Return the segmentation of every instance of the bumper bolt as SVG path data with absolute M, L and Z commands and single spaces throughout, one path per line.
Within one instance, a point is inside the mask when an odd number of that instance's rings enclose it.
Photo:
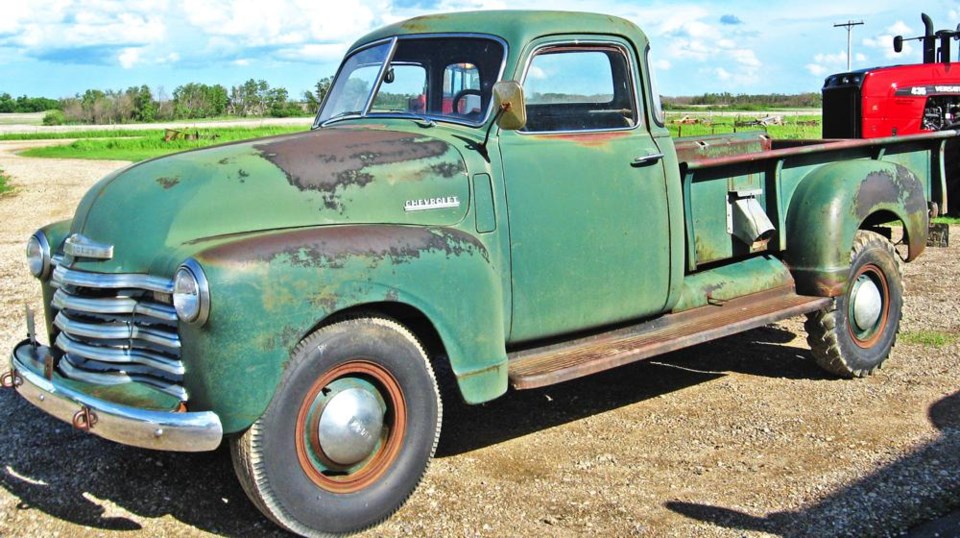
M 19 375 L 14 369 L 3 374 L 0 378 L 0 387 L 5 388 L 16 388 L 22 385 L 23 381 Z

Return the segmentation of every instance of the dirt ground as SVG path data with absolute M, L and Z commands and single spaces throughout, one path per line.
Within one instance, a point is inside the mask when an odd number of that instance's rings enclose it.
M 407 505 L 369 536 L 794 536 L 895 535 L 960 503 L 960 303 L 956 288 L 960 278 L 960 227 L 953 227 L 954 247 L 930 250 L 905 269 L 907 294 L 901 337 L 930 329 L 950 336 L 950 343 L 939 345 L 899 342 L 885 368 L 870 378 L 851 381 L 832 379 L 814 365 L 799 318 L 555 387 L 512 393 L 485 406 L 469 407 L 446 394 L 441 446 L 426 478 Z M 0 536 L 283 536 L 247 500 L 233 476 L 227 453 L 173 454 L 125 447 L 78 432 L 36 410 L 10 391 L 0 391 Z M 39 290 L 23 263 L 23 246 L 30 233 L 46 222 L 70 217 L 81 194 L 100 177 L 123 162 L 21 159 L 12 154 L 29 143 L 0 142 L 0 167 L 10 175 L 17 194 L 0 198 L 0 287 L 0 343 L 5 354 L 23 337 L 22 305 L 39 306 Z

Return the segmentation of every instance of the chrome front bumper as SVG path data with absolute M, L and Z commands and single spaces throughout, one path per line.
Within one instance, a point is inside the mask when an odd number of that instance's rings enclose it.
M 28 340 L 16 345 L 12 355 L 12 369 L 3 379 L 5 385 L 12 385 L 22 397 L 43 411 L 78 428 L 122 444 L 157 450 L 192 452 L 209 451 L 218 448 L 223 436 L 222 426 L 218 416 L 212 412 L 173 412 L 146 410 L 120 405 L 84 394 L 59 383 L 57 374 L 53 374 L 52 380 L 46 378 L 42 369 L 37 369 L 49 351 L 47 347 L 34 345 Z

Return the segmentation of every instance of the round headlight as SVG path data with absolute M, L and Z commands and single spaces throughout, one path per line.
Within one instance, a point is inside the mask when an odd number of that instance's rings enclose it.
M 36 278 L 44 278 L 49 271 L 50 265 L 50 248 L 45 236 L 42 232 L 37 232 L 27 241 L 26 252 L 26 256 L 29 270 Z
M 176 312 L 181 321 L 193 324 L 204 324 L 209 312 L 209 290 L 206 278 L 199 264 L 194 259 L 189 259 L 178 268 L 174 280 L 173 301 Z

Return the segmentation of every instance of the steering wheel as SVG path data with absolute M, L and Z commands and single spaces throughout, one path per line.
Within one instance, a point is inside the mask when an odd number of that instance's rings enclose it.
M 460 102 L 465 96 L 470 95 L 475 95 L 479 97 L 481 96 L 481 91 L 478 89 L 465 89 L 458 92 L 453 96 L 452 101 L 452 109 L 453 113 L 458 114 L 467 114 L 464 112 L 460 112 Z

